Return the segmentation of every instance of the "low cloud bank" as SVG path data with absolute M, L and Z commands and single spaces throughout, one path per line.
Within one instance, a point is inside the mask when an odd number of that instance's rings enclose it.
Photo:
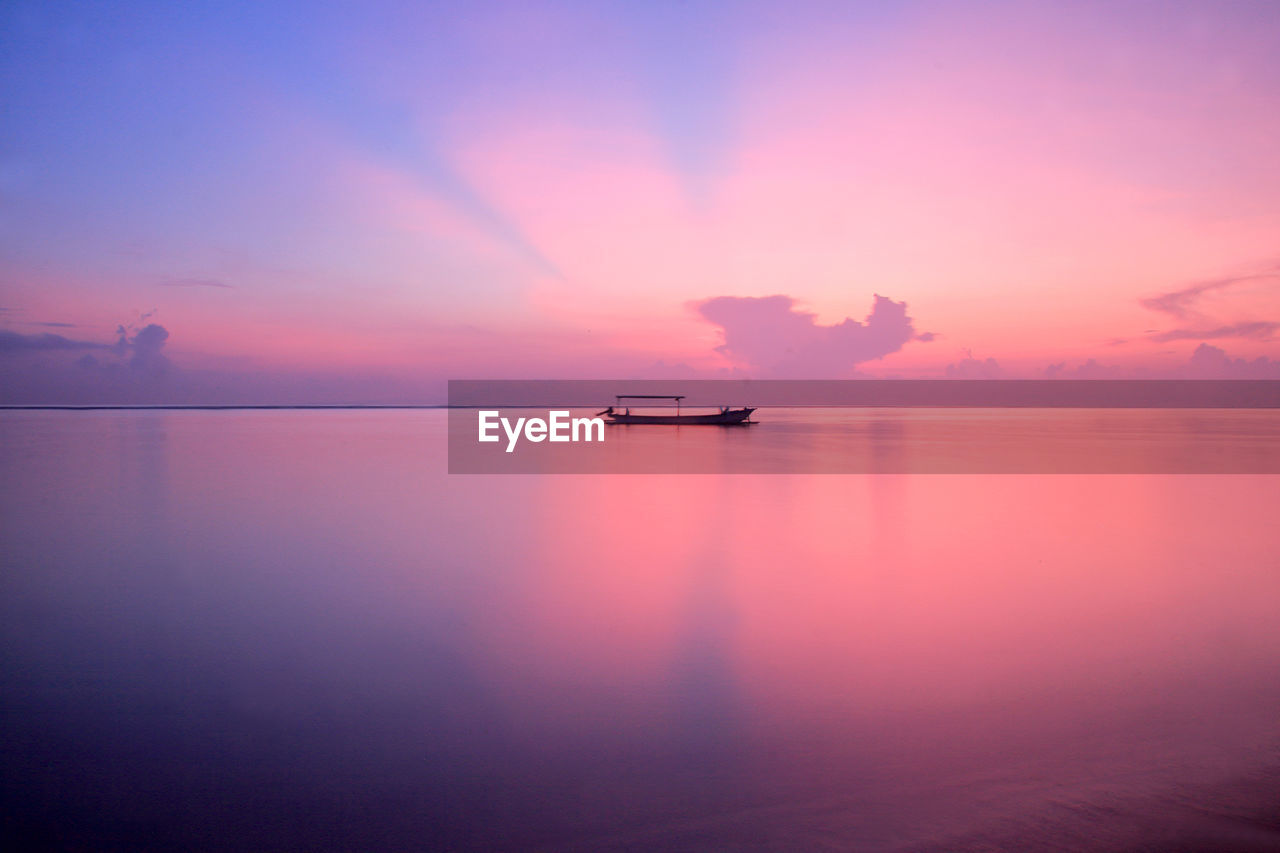
M 787 295 L 758 298 L 720 297 L 695 304 L 696 311 L 722 329 L 725 342 L 718 348 L 735 366 L 709 370 L 681 362 L 641 362 L 642 353 L 601 349 L 600 342 L 583 338 L 572 352 L 565 351 L 563 340 L 511 338 L 476 330 L 447 359 L 434 359 L 416 369 L 221 370 L 174 366 L 166 354 L 171 344 L 170 331 L 143 314 L 133 326 L 117 328 L 114 341 L 92 341 L 50 332 L 27 334 L 0 329 L 0 403 L 71 405 L 116 404 L 384 404 L 441 402 L 448 376 L 475 372 L 480 342 L 493 345 L 483 352 L 505 354 L 478 372 L 497 375 L 500 365 L 520 364 L 526 378 L 773 378 L 818 379 L 868 378 L 857 366 L 935 336 L 918 334 L 904 304 L 877 295 L 868 317 L 824 326 Z M 1007 368 L 993 358 L 964 357 L 940 370 L 922 371 L 921 375 L 954 379 L 1046 378 L 1051 379 L 1280 379 L 1280 361 L 1265 356 L 1249 359 L 1233 357 L 1216 345 L 1202 342 L 1185 361 L 1156 368 L 1100 363 L 1094 359 L 1071 365 Z M 588 356 L 593 360 L 586 376 L 580 366 Z
M 1250 361 L 1240 358 L 1231 359 L 1225 351 L 1215 346 L 1202 343 L 1193 353 L 1186 369 L 1186 378 L 1215 379 L 1280 379 L 1280 361 L 1261 356 Z
M 73 339 L 53 333 L 25 334 L 0 329 L 0 376 L 4 388 L 0 401 L 9 404 L 34 403 L 127 403 L 164 401 L 168 389 L 166 379 L 171 369 L 170 361 L 162 352 L 169 337 L 168 331 L 158 324 L 150 323 L 139 329 L 118 326 L 114 343 Z
M 0 355 L 17 354 L 35 352 L 77 351 L 92 349 L 107 349 L 112 345 L 101 343 L 71 340 L 59 334 L 47 333 L 25 335 L 7 330 L 0 330 Z
M 1049 379 L 1209 379 L 1230 380 L 1253 379 L 1280 379 L 1280 361 L 1261 356 L 1251 360 L 1230 357 L 1222 348 L 1202 342 L 1193 352 L 1186 363 L 1162 369 L 1134 368 L 1100 363 L 1092 358 L 1074 368 L 1062 363 L 1049 365 L 1042 374 Z
M 948 364 L 945 370 L 945 377 L 949 379 L 998 379 L 1006 377 L 1004 371 L 994 358 L 989 357 L 984 360 L 980 360 L 970 356 L 957 363 Z

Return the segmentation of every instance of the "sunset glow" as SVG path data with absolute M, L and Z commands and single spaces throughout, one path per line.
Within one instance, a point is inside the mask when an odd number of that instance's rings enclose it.
M 269 3 L 234 11 L 219 4 L 72 6 L 7 4 L 2 84 L 9 116 L 1 162 L 4 366 L 9 403 L 77 393 L 53 343 L 36 364 L 31 337 L 51 333 L 72 342 L 110 344 L 142 314 L 168 331 L 169 396 L 283 394 L 366 400 L 438 400 L 447 377 L 742 376 L 1184 376 L 1200 347 L 1200 375 L 1275 377 L 1280 309 L 1280 14 L 1274 4 L 823 4 L 537 5 L 330 7 Z M 784 296 L 817 327 L 866 320 L 877 294 L 905 304 L 915 334 L 887 354 L 786 367 L 718 349 L 734 330 L 709 320 L 697 307 L 711 298 Z

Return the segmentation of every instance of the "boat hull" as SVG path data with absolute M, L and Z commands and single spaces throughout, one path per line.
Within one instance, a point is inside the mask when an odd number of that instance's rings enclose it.
M 613 413 L 606 418 L 606 423 L 617 424 L 640 425 L 734 425 L 750 423 L 749 418 L 755 408 L 742 408 L 712 414 L 692 415 L 637 415 L 621 413 Z

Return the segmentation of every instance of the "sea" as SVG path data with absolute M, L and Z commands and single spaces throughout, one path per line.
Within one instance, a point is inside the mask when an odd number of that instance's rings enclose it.
M 1075 410 L 761 410 L 753 427 L 618 432 L 611 447 L 644 445 L 651 458 L 717 460 L 691 471 L 450 474 L 449 413 L 442 409 L 0 410 L 0 810 L 5 850 L 1080 851 L 1280 850 L 1280 410 L 1140 410 L 1121 422 Z M 1021 466 L 942 465 L 975 423 Z M 1160 464 L 1089 467 L 1099 443 L 1156 450 Z M 1057 444 L 1046 454 L 1045 436 L 1092 436 L 1089 454 Z

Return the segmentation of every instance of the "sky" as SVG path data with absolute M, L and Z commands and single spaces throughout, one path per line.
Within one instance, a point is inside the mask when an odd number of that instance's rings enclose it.
M 440 399 L 447 378 L 1280 377 L 1280 6 L 1272 2 L 872 3 L 56 3 L 16 1 L 0 8 L 0 402 L 420 402 Z

